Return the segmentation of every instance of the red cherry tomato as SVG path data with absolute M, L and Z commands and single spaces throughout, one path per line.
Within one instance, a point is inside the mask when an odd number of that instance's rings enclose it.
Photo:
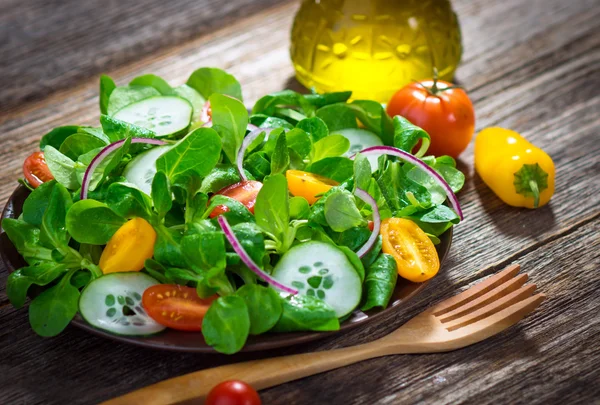
M 28 183 L 34 188 L 36 188 L 43 183 L 54 179 L 46 163 L 43 152 L 35 152 L 25 159 L 23 166 L 23 173 Z
M 437 156 L 444 155 L 449 155 L 455 158 L 465 150 L 473 136 L 475 128 L 475 118 L 474 109 L 471 101 L 464 90 L 458 88 L 447 82 L 435 79 L 410 84 L 396 92 L 387 106 L 387 111 L 390 116 L 401 115 L 411 122 L 427 131 L 431 138 L 431 143 L 427 153 Z
M 237 380 L 223 382 L 214 387 L 209 393 L 206 399 L 205 405 L 261 405 L 261 401 L 257 391 L 245 382 Z
M 371 231 L 375 230 L 374 229 L 374 222 L 370 220 L 368 222 L 368 229 Z
M 216 295 L 205 299 L 199 298 L 194 288 L 171 284 L 159 284 L 148 288 L 144 291 L 142 299 L 142 305 L 150 317 L 162 325 L 175 329 L 189 331 L 200 331 L 203 319 L 211 304 L 217 297 Z
M 248 208 L 254 214 L 254 207 L 258 193 L 262 187 L 262 183 L 254 180 L 246 180 L 231 185 L 220 190 L 216 194 L 223 195 L 234 199 L 240 202 Z M 223 213 L 229 210 L 225 205 L 221 205 L 214 208 L 210 215 L 212 219 Z

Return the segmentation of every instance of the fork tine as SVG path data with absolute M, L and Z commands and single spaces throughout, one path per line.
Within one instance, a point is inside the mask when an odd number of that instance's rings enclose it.
M 503 297 L 492 302 L 486 306 L 475 311 L 467 315 L 444 324 L 444 325 L 449 332 L 467 326 L 492 315 L 510 306 L 526 299 L 532 295 L 537 287 L 534 283 L 523 287 Z
M 447 313 L 485 294 L 498 286 L 511 279 L 519 272 L 520 266 L 519 264 L 512 264 L 504 269 L 503 271 L 479 283 L 465 291 L 438 304 L 432 308 L 433 313 L 436 317 Z
M 483 295 L 459 307 L 439 317 L 441 322 L 448 322 L 459 318 L 475 311 L 512 292 L 517 290 L 524 285 L 528 279 L 528 275 L 524 273 L 502 284 Z
M 452 333 L 464 336 L 468 336 L 471 344 L 481 341 L 498 333 L 517 323 L 526 316 L 535 310 L 546 298 L 545 294 L 539 293 L 499 311 L 494 314 L 468 326 Z

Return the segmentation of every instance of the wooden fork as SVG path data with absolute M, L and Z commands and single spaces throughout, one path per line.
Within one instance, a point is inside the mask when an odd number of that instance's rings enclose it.
M 334 369 L 367 359 L 394 354 L 425 353 L 442 352 L 462 348 L 490 337 L 515 324 L 538 307 L 545 298 L 543 294 L 532 295 L 536 288 L 534 284 L 524 285 L 528 278 L 526 274 L 517 275 L 521 266 L 514 264 L 495 275 L 459 294 L 436 305 L 420 314 L 387 336 L 366 344 L 333 350 L 285 356 L 228 365 L 200 371 L 163 381 L 108 401 L 103 405 L 158 405 L 188 403 L 203 403 L 208 392 L 218 383 L 232 379 L 243 380 L 258 390 Z

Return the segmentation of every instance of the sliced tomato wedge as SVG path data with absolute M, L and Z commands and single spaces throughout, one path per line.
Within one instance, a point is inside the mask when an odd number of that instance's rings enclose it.
M 397 264 L 399 276 L 414 282 L 423 282 L 435 276 L 439 270 L 440 264 L 436 249 L 430 239 L 420 227 L 415 223 L 407 219 L 395 218 L 388 218 L 382 222 L 380 233 L 382 237 L 382 251 L 393 256 Z
M 47 166 L 43 152 L 35 152 L 25 159 L 23 166 L 23 173 L 28 183 L 34 188 L 36 188 L 43 183 L 55 179 Z
M 234 199 L 240 202 L 250 210 L 250 212 L 254 213 L 254 207 L 258 193 L 262 187 L 262 183 L 254 180 L 246 180 L 231 185 L 220 190 L 215 194 L 223 195 Z M 212 219 L 230 210 L 225 205 L 219 205 L 213 209 L 210 215 Z
M 203 319 L 211 304 L 218 297 L 217 295 L 205 299 L 201 299 L 194 288 L 171 284 L 158 284 L 150 287 L 144 291 L 142 298 L 142 305 L 150 317 L 160 324 L 173 329 L 188 331 L 200 331 Z

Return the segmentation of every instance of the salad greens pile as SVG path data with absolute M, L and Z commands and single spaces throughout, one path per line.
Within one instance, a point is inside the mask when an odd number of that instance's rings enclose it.
M 220 353 L 235 353 L 243 347 L 248 336 L 271 332 L 337 330 L 354 309 L 386 308 L 399 277 L 394 258 L 382 252 L 381 236 L 362 258 L 355 253 L 370 239 L 374 207 L 355 196 L 356 189 L 366 190 L 376 204 L 379 218 L 407 218 L 415 222 L 436 244 L 440 235 L 461 220 L 458 213 L 444 204 L 447 195 L 442 187 L 417 166 L 389 156 L 352 156 L 367 147 L 389 145 L 409 153 L 420 144 L 418 158 L 426 151 L 430 136 L 400 116 L 391 118 L 377 101 L 350 100 L 351 92 L 306 95 L 287 90 L 263 96 L 249 113 L 243 103 L 240 85 L 234 77 L 216 68 L 197 69 L 184 84 L 175 88 L 158 76 L 148 74 L 136 78 L 127 85 L 118 87 L 108 75 L 100 78 L 100 118 L 98 127 L 69 125 L 56 128 L 43 136 L 39 144 L 54 179 L 32 190 L 18 219 L 4 219 L 2 227 L 28 265 L 9 275 L 6 293 L 14 307 L 24 306 L 31 285 L 46 287 L 29 305 L 30 326 L 41 336 L 54 336 L 61 332 L 79 311 L 90 324 L 119 334 L 142 335 L 159 331 L 138 302 L 148 284 L 177 284 L 195 288 L 199 297 L 213 299 L 201 325 L 205 341 Z M 146 260 L 140 278 L 132 284 L 118 273 L 104 275 L 99 262 L 105 246 L 126 223 L 136 217 L 147 221 L 156 233 L 152 257 Z M 337 182 L 312 205 L 303 196 L 291 196 L 286 173 L 291 170 L 313 173 Z M 461 190 L 465 179 L 452 158 L 427 156 L 421 159 L 443 177 L 454 192 Z M 269 284 L 241 258 L 217 217 L 210 216 L 217 207 L 223 210 L 221 214 L 251 261 L 269 276 L 299 293 L 290 295 Z M 262 183 L 253 208 L 218 191 L 245 179 Z M 235 164 L 247 135 L 256 136 L 241 152 L 242 173 Z M 124 314 L 117 322 L 98 318 L 114 316 L 116 305 Z M 97 280 L 104 284 L 88 294 Z M 135 313 L 137 321 L 126 320 Z

